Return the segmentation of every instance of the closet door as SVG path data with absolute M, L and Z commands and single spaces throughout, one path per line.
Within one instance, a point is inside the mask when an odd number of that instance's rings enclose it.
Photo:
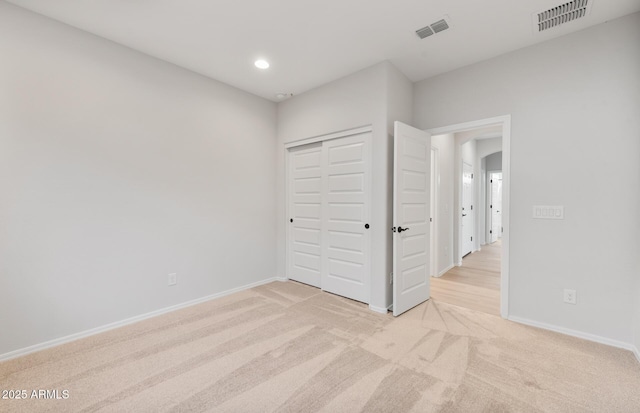
M 370 298 L 370 228 L 369 230 L 371 186 L 371 132 L 358 135 L 331 140 L 323 142 L 323 206 L 322 210 L 323 218 L 323 254 L 322 289 L 326 291 L 367 303 Z
M 288 155 L 289 171 L 288 192 L 289 196 L 288 207 L 289 212 L 288 253 L 288 278 L 321 288 L 322 242 L 321 230 L 322 226 L 322 143 L 318 143 L 289 149 Z

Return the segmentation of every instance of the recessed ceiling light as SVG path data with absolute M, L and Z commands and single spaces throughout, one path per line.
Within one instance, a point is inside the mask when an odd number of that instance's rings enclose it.
M 261 69 L 265 69 L 269 68 L 270 65 L 269 64 L 266 60 L 260 59 L 258 60 L 256 60 L 254 64 L 255 64 L 256 67 Z

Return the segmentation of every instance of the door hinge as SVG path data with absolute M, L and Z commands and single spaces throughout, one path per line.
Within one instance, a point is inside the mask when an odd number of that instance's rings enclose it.
M 492 208 L 492 205 L 490 205 L 490 208 Z
M 474 174 L 472 172 L 471 177 L 472 180 L 474 178 Z
M 434 219 L 430 218 L 430 222 L 433 222 L 433 220 Z
M 492 234 L 492 230 L 490 230 L 490 234 Z
M 471 235 L 471 241 L 473 241 L 473 237 Z
M 494 182 L 492 181 L 494 180 L 490 180 L 490 183 Z
M 472 204 L 470 209 L 473 210 L 473 206 Z

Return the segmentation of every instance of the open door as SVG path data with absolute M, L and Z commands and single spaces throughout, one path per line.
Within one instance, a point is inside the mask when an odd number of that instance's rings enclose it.
M 429 270 L 430 266 L 430 230 L 429 226 L 430 208 L 430 177 L 431 149 L 430 134 L 397 121 L 394 124 L 394 184 L 393 239 L 393 315 L 397 316 L 430 298 Z

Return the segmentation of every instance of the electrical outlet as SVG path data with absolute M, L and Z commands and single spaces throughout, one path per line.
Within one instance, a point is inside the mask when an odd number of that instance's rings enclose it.
M 576 304 L 576 290 L 568 289 L 564 289 L 564 302 L 570 304 Z
M 171 286 L 178 284 L 177 283 L 177 273 L 170 273 L 168 276 L 168 285 Z

